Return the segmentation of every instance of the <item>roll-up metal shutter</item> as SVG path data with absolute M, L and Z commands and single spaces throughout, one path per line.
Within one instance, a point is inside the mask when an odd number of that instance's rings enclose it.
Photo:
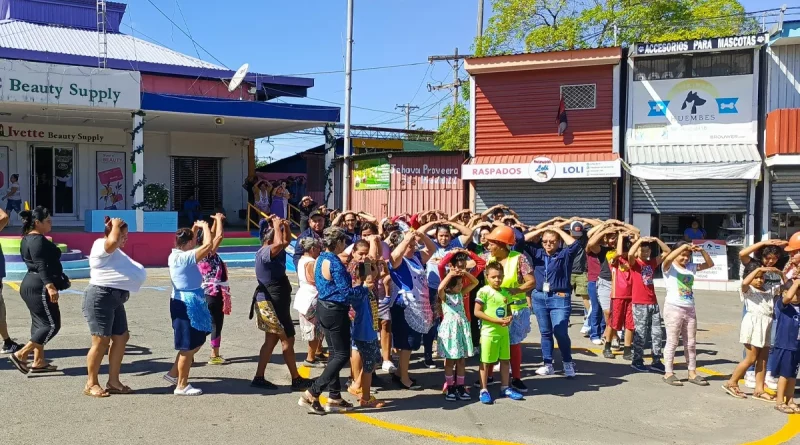
M 681 181 L 671 180 L 665 181 L 645 180 L 636 178 L 632 184 L 632 205 L 634 213 L 746 213 L 748 208 L 748 182 L 743 180 L 697 180 Z
M 518 213 L 523 223 L 532 224 L 542 222 L 557 216 L 569 217 L 578 216 L 602 219 L 608 219 L 612 214 L 612 190 L 611 179 L 563 180 L 556 179 L 545 183 L 536 183 L 532 181 L 518 180 L 492 181 L 475 181 L 475 211 L 480 213 L 497 204 L 505 204 Z
M 800 213 L 800 169 L 789 169 L 787 170 L 773 169 L 771 173 L 771 208 L 773 213 Z

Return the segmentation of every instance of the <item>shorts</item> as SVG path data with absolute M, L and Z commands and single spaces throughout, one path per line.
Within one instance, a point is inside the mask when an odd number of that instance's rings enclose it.
M 510 338 L 508 335 L 498 336 L 482 336 L 480 338 L 480 350 L 481 362 L 489 364 L 497 362 L 501 360 L 510 360 Z
M 290 283 L 288 277 L 283 277 L 266 286 L 266 293 L 257 291 L 256 300 L 259 309 L 258 313 L 262 314 L 262 308 L 269 311 L 262 303 L 267 301 L 271 302 L 272 310 L 284 333 L 287 338 L 295 337 L 296 334 L 293 320 L 291 316 L 291 296 L 292 288 Z M 270 332 L 266 329 L 265 332 L 274 333 L 278 334 L 280 332 Z M 263 315 L 272 315 L 265 312 Z
M 581 274 L 572 274 L 572 284 L 573 294 L 583 296 L 588 298 L 588 273 L 583 273 Z
M 10 211 L 15 211 L 19 214 L 21 210 L 22 200 L 16 200 L 8 199 L 5 211 L 8 213 L 12 212 Z
M 610 326 L 613 330 L 618 331 L 624 329 L 633 331 L 635 329 L 635 325 L 632 312 L 632 299 L 616 298 L 611 300 L 611 315 Z
M 400 350 L 406 350 L 415 351 L 421 348 L 422 341 L 422 334 L 415 331 L 408 325 L 404 315 L 405 308 L 398 305 L 393 305 L 390 310 L 392 321 L 392 339 L 394 348 Z
M 773 377 L 783 377 L 788 379 L 797 378 L 800 367 L 800 351 L 795 351 L 779 348 L 774 348 L 773 353 L 775 357 L 772 369 L 769 370 Z
M 205 343 L 206 337 L 209 333 L 198 330 L 192 327 L 187 311 L 186 305 L 182 300 L 170 299 L 170 312 L 174 334 L 174 348 L 179 351 L 191 351 L 201 346 Z
M 376 370 L 382 363 L 382 358 L 380 346 L 377 340 L 369 341 L 354 340 L 352 340 L 353 345 L 352 349 L 359 352 L 362 362 L 364 372 L 370 373 Z
M 598 277 L 597 284 L 597 289 L 598 301 L 602 310 L 605 311 L 609 311 L 611 308 L 611 304 L 612 282 Z
M 124 303 L 129 299 L 129 292 L 118 289 L 91 284 L 85 289 L 82 308 L 83 314 L 88 324 L 91 335 L 105 337 L 125 335 L 128 331 L 128 323 Z

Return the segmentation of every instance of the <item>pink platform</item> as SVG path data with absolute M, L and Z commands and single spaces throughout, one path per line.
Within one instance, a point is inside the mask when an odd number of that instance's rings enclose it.
M 144 266 L 153 267 L 166 267 L 168 257 L 175 243 L 175 233 L 161 233 L 129 232 L 128 239 L 123 251 L 135 260 Z M 50 232 L 53 242 L 66 244 L 71 249 L 78 249 L 88 256 L 95 240 L 103 237 L 103 233 L 69 232 Z

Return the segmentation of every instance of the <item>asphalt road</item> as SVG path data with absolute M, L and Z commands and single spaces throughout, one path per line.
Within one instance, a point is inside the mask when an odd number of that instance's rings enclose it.
M 190 380 L 207 393 L 199 398 L 176 398 L 161 376 L 170 368 L 174 355 L 168 306 L 169 284 L 166 269 L 151 269 L 148 288 L 132 296 L 126 306 L 130 323 L 131 339 L 123 366 L 123 381 L 137 391 L 132 395 L 95 399 L 81 395 L 85 382 L 85 356 L 91 339 L 81 312 L 81 294 L 87 281 L 73 282 L 74 293 L 62 294 L 63 330 L 47 347 L 46 357 L 59 367 L 61 372 L 33 377 L 22 376 L 4 359 L 0 360 L 0 411 L 2 444 L 163 443 L 265 443 L 277 440 L 336 445 L 377 442 L 384 444 L 430 444 L 448 442 L 493 445 L 528 444 L 687 444 L 800 443 L 800 416 L 780 415 L 771 404 L 753 400 L 735 400 L 719 387 L 741 356 L 741 346 L 737 343 L 741 305 L 735 293 L 698 292 L 698 364 L 710 379 L 711 387 L 688 385 L 678 389 L 662 383 L 660 375 L 635 373 L 621 357 L 608 361 L 599 356 L 595 346 L 580 335 L 579 301 L 574 301 L 572 337 L 579 378 L 568 380 L 561 375 L 558 360 L 556 376 L 538 377 L 532 373 L 541 363 L 536 326 L 524 347 L 524 378 L 531 390 L 523 402 L 502 400 L 490 407 L 476 402 L 446 402 L 439 391 L 443 381 L 443 371 L 423 369 L 417 355 L 411 369 L 427 389 L 415 394 L 387 388 L 377 395 L 391 404 L 380 411 L 360 411 L 352 415 L 309 416 L 297 403 L 298 395 L 288 392 L 289 377 L 278 352 L 267 369 L 267 378 L 283 387 L 272 393 L 250 388 L 263 335 L 247 316 L 255 280 L 250 271 L 232 271 L 233 314 L 226 318 L 221 352 L 233 363 L 224 367 L 202 364 L 208 355 L 207 347 L 200 352 Z M 4 286 L 11 335 L 26 341 L 30 325 L 29 315 L 13 285 Z M 468 366 L 468 383 L 478 377 L 475 358 Z M 305 345 L 298 341 L 297 351 L 305 351 Z M 677 372 L 685 378 L 684 365 Z

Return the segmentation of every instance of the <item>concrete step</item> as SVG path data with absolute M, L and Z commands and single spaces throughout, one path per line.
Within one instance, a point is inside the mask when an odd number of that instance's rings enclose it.
M 251 269 L 255 267 L 255 258 L 245 259 L 240 259 L 240 258 L 228 260 L 223 257 L 225 263 L 229 269 L 238 268 L 251 268 Z M 287 254 L 286 264 L 286 268 L 287 272 L 296 272 L 293 262 L 292 256 Z
M 80 269 L 86 268 L 88 271 L 89 265 L 89 259 L 80 259 L 78 260 L 61 261 L 62 266 L 65 271 L 69 270 Z M 27 265 L 23 262 L 7 262 L 6 265 L 6 271 L 27 271 Z
M 62 254 L 61 259 L 63 261 L 67 261 L 78 260 L 83 259 L 84 255 L 80 250 L 70 250 Z M 23 262 L 21 255 L 17 254 L 10 254 L 4 251 L 4 255 L 6 263 L 15 262 Z
M 255 253 L 260 249 L 260 245 L 255 246 L 220 246 L 217 251 L 219 254 L 226 253 L 237 253 L 250 252 Z
M 64 269 L 65 274 L 71 279 L 76 279 L 89 278 L 90 274 L 90 270 L 88 266 L 84 268 Z M 26 270 L 7 270 L 5 281 L 22 281 L 26 273 Z
M 255 257 L 255 252 L 218 252 L 220 257 L 226 262 L 238 260 L 253 260 Z

